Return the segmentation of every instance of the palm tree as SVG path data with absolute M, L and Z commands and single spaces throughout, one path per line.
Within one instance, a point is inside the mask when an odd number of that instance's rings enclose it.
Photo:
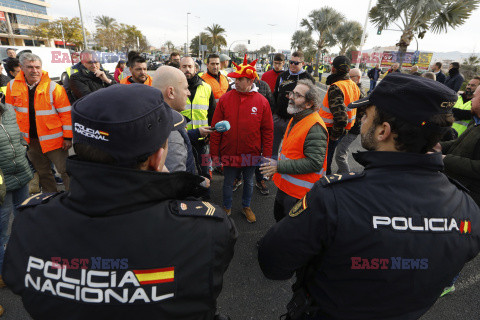
M 292 37 L 291 43 L 291 47 L 292 49 L 296 49 L 298 51 L 305 51 L 305 49 L 311 46 L 314 42 L 311 36 L 311 32 L 308 31 L 298 30 L 296 31 L 295 31 Z
M 201 32 L 200 34 L 191 39 L 189 47 L 191 52 L 195 52 L 194 53 L 199 51 L 199 39 L 201 43 L 201 45 L 205 45 L 210 43 L 209 36 L 206 32 Z M 200 35 L 200 40 L 199 38 Z
M 387 28 L 391 25 L 394 25 L 402 31 L 400 41 L 396 44 L 399 48 L 400 66 L 403 62 L 403 59 L 408 47 L 415 36 L 423 38 L 426 32 L 430 30 L 435 33 L 447 32 L 448 27 L 455 28 L 465 23 L 475 9 L 477 9 L 480 0 L 378 0 L 377 4 L 370 10 L 369 16 L 372 23 L 381 30 Z
M 107 30 L 117 29 L 119 26 L 116 20 L 116 19 L 106 16 L 102 16 L 104 15 L 95 17 L 94 22 L 97 28 L 103 28 Z
M 321 52 L 323 48 L 332 46 L 336 44 L 336 40 L 334 39 L 333 34 L 340 24 L 345 20 L 344 15 L 334 9 L 330 7 L 324 7 L 318 10 L 314 10 L 309 14 L 308 19 L 302 19 L 301 26 L 306 27 L 309 32 L 315 31 L 318 36 L 318 40 L 316 40 L 316 45 L 318 52 L 316 56 L 316 62 L 317 68 L 315 68 L 315 76 L 318 76 L 318 71 L 319 59 Z
M 226 32 L 224 28 L 217 24 L 214 24 L 210 27 L 205 28 L 205 30 L 209 33 L 210 43 L 210 44 L 212 48 L 216 46 L 218 51 L 220 51 L 220 48 L 227 45 L 227 42 L 224 36 Z
M 164 47 L 165 45 L 170 53 L 175 47 L 176 46 L 172 43 L 173 42 L 169 40 L 165 42 L 164 45 Z
M 358 46 L 361 44 L 361 40 L 363 31 L 363 29 L 360 23 L 356 21 L 347 21 L 340 25 L 335 31 L 335 36 L 340 46 L 340 55 L 345 55 L 348 48 L 354 46 Z
M 460 72 L 464 75 L 465 79 L 465 80 L 469 81 L 471 79 L 476 75 L 477 75 L 480 70 L 480 57 L 479 57 L 474 54 L 473 54 L 468 57 L 468 58 L 464 59 L 462 63 L 460 68 Z

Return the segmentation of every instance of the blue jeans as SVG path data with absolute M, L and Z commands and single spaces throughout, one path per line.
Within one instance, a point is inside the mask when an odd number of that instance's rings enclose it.
M 367 92 L 370 93 L 374 90 L 375 86 L 376 88 L 377 81 L 370 79 L 370 90 Z
M 7 191 L 4 202 L 0 207 L 0 246 L 2 247 L 0 250 L 0 273 L 3 264 L 4 252 L 4 247 L 7 243 L 9 238 L 8 231 L 10 216 L 13 211 L 15 217 L 17 213 L 16 207 L 20 205 L 24 200 L 28 198 L 28 183 L 22 187 L 18 189 L 10 191 Z
M 348 158 L 349 148 L 350 146 L 357 137 L 359 135 L 348 133 L 341 139 L 341 140 L 336 147 L 335 160 L 338 168 L 337 173 L 341 174 L 342 173 L 348 173 L 350 172 L 350 168 L 348 162 Z
M 251 200 L 253 192 L 253 188 L 254 184 L 253 179 L 256 167 L 257 166 L 239 167 L 230 167 L 224 166 L 224 173 L 223 196 L 223 204 L 226 209 L 231 209 L 232 205 L 233 183 L 236 177 L 241 173 L 242 173 L 244 181 L 242 199 L 242 207 L 250 207 Z

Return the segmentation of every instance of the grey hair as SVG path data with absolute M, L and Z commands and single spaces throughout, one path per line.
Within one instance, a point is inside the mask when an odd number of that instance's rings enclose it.
M 424 73 L 420 76 L 434 80 L 436 80 L 436 75 L 432 72 L 426 72 Z
M 95 51 L 87 49 L 86 49 L 82 51 L 81 50 L 80 56 L 80 60 L 82 61 L 84 56 L 87 55 L 91 55 L 93 59 L 97 58 L 97 55 Z
M 319 110 L 320 108 L 321 102 L 321 98 L 320 91 L 312 81 L 304 79 L 297 81 L 297 85 L 302 84 L 300 85 L 304 85 L 308 87 L 308 91 L 305 94 L 305 101 L 308 102 L 312 103 L 313 105 L 312 109 L 315 110 Z
M 21 54 L 21 55 L 19 58 L 20 63 L 23 67 L 25 64 L 25 62 L 40 61 L 41 65 L 42 63 L 42 61 L 40 57 L 34 54 L 26 52 L 26 53 Z

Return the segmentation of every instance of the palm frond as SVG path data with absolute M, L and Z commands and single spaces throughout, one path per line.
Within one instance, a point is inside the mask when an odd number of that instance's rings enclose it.
M 447 32 L 448 27 L 455 28 L 465 23 L 467 19 L 471 16 L 472 12 L 477 9 L 480 3 L 480 0 L 455 0 L 447 3 L 438 14 L 431 22 L 431 28 L 432 32 L 436 33 Z

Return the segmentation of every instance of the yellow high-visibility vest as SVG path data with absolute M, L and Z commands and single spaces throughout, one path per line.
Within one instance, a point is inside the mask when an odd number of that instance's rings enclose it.
M 467 129 L 467 127 L 472 120 L 459 120 L 461 121 L 456 121 L 452 124 L 452 128 L 456 130 L 459 136 Z M 464 104 L 462 96 L 459 96 L 457 101 L 453 108 L 456 108 L 462 110 L 471 110 L 472 104 L 471 100 L 465 103 Z

